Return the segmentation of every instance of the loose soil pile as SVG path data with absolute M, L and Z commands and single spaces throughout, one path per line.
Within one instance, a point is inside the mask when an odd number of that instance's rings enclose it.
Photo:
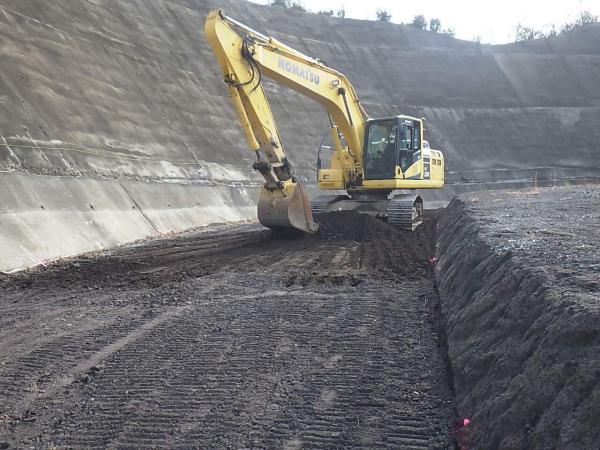
M 391 276 L 395 274 L 398 280 L 417 277 L 428 276 L 430 268 L 428 259 L 432 254 L 435 243 L 432 223 L 438 215 L 438 211 L 431 211 L 428 216 L 426 225 L 420 227 L 414 232 L 399 229 L 373 216 L 351 212 L 341 212 L 322 214 L 319 218 L 320 227 L 318 233 L 320 239 L 331 240 L 348 240 L 370 244 L 363 246 L 362 263 L 374 272 Z
M 600 262 L 598 251 L 600 244 L 600 188 L 583 186 L 518 192 L 477 193 L 453 202 L 441 219 L 438 230 L 439 261 L 436 271 L 447 329 L 449 353 L 454 376 L 458 413 L 472 419 L 473 445 L 483 448 L 521 449 L 529 448 L 591 449 L 600 447 L 600 365 L 600 300 L 598 286 Z

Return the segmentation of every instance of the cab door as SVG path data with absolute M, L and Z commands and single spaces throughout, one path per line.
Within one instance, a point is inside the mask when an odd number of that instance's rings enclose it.
M 394 179 L 396 175 L 396 168 L 398 164 L 398 132 L 397 119 L 382 119 L 374 121 L 368 123 L 367 126 L 363 158 L 364 175 L 364 179 L 369 180 Z

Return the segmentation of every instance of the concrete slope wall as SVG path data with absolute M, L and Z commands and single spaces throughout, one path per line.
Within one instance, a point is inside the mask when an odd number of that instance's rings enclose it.
M 253 219 L 258 177 L 250 170 L 252 158 L 227 98 L 217 66 L 203 35 L 204 19 L 209 10 L 223 6 L 229 14 L 312 55 L 320 57 L 349 76 L 372 116 L 403 112 L 427 117 L 431 144 L 446 151 L 450 181 L 595 176 L 599 175 L 600 105 L 600 27 L 594 26 L 547 41 L 496 47 L 484 46 L 391 24 L 329 18 L 236 1 L 192 0 L 4 0 L 0 6 L 0 182 L 7 187 L 0 195 L 0 270 L 18 269 L 48 259 L 126 242 L 137 238 L 218 221 Z M 327 130 L 327 118 L 316 104 L 280 86 L 268 83 L 268 89 L 290 156 L 302 177 L 314 179 L 316 147 Z

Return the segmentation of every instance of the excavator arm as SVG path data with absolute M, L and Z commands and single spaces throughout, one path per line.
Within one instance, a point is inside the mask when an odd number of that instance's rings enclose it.
M 312 218 L 306 189 L 297 181 L 287 156 L 262 84 L 262 78 L 266 77 L 291 88 L 320 103 L 329 114 L 332 136 L 346 180 L 359 180 L 362 175 L 362 145 L 365 122 L 368 117 L 358 100 L 356 92 L 344 75 L 328 67 L 322 62 L 305 55 L 273 38 L 264 35 L 226 16 L 222 10 L 215 10 L 208 15 L 205 26 L 205 33 L 222 69 L 223 77 L 249 146 L 256 153 L 257 159 L 253 166 L 265 179 L 258 205 L 258 216 L 261 223 L 270 228 L 282 228 L 291 227 L 310 232 L 318 229 Z

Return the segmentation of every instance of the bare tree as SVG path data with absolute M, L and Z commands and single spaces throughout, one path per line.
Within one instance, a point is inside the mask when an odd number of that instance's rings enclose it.
M 544 37 L 543 32 L 539 31 L 527 26 L 525 26 L 519 23 L 517 26 L 516 31 L 515 42 L 520 42 L 529 40 L 538 39 Z
M 579 22 L 582 25 L 584 25 L 598 22 L 598 16 L 593 14 L 589 11 L 585 10 L 581 12 Z
M 307 11 L 306 7 L 302 6 L 304 5 L 298 1 L 294 1 L 289 8 L 297 10 L 304 12 L 308 12 Z
M 579 28 L 585 25 L 598 22 L 598 16 L 593 14 L 589 10 L 585 10 L 580 12 L 580 17 L 572 23 L 565 23 L 561 28 L 561 32 L 567 31 Z

